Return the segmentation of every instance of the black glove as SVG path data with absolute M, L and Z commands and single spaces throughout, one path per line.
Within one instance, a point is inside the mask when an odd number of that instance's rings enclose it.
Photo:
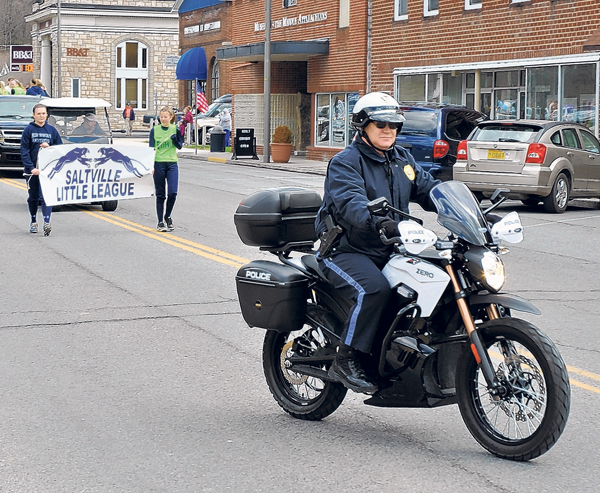
M 376 226 L 377 231 L 383 230 L 384 233 L 388 238 L 397 237 L 400 235 L 398 228 L 398 222 L 388 217 L 383 217 L 377 221 Z

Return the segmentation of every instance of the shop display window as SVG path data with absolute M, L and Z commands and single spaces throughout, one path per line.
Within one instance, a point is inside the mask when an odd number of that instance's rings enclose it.
M 338 147 L 345 147 L 350 143 L 354 133 L 350 124 L 351 118 L 352 110 L 358 98 L 358 93 L 334 93 L 332 94 L 317 94 L 316 99 L 317 106 L 316 111 L 316 126 L 315 145 L 319 146 Z

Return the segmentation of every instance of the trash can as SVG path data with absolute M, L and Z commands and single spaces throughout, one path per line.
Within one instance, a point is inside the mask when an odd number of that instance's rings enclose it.
M 217 125 L 213 127 L 210 133 L 210 152 L 225 152 L 225 133 L 221 126 Z

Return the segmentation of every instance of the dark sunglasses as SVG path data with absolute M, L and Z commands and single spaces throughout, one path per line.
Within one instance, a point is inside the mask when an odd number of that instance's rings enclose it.
M 398 129 L 400 125 L 399 123 L 374 121 L 376 122 L 373 122 L 378 129 L 383 129 L 387 127 L 388 127 L 392 130 L 396 130 Z

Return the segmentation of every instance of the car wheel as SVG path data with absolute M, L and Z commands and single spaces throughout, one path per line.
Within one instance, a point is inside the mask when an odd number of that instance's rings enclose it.
M 552 213 L 562 213 L 566 210 L 569 199 L 569 181 L 565 173 L 560 173 L 556 179 L 551 192 L 543 201 L 545 210 Z
M 118 205 L 118 201 L 117 200 L 114 200 L 110 201 L 106 201 L 102 202 L 102 210 L 105 211 L 111 212 L 116 210 Z
M 534 206 L 538 205 L 541 199 L 538 197 L 529 197 L 529 198 L 521 200 L 522 203 L 527 206 Z

